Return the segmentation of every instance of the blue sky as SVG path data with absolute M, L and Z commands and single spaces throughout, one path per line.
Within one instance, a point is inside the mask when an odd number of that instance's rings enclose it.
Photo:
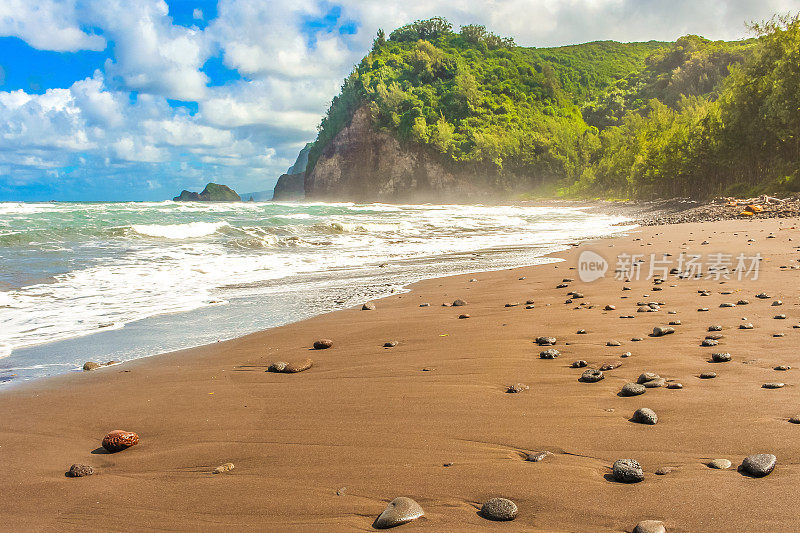
M 548 0 L 494 0 L 491 4 L 461 0 L 396 1 L 238 0 L 202 1 L 176 0 L 4 0 L 0 5 L 0 201 L 79 200 L 159 200 L 171 198 L 184 188 L 200 190 L 208 180 L 226 183 L 242 193 L 270 189 L 307 141 L 314 140 L 317 124 L 344 77 L 368 49 L 377 28 L 391 29 L 416 19 L 443 14 L 455 24 L 479 23 L 524 45 L 545 46 L 609 39 L 625 41 L 656 39 L 671 40 L 690 32 L 716 39 L 733 39 L 745 36 L 744 22 L 799 8 L 797 0 L 734 1 L 576 0 L 561 3 Z

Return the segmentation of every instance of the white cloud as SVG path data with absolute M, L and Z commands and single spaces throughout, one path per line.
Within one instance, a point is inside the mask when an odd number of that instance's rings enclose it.
M 96 51 L 106 49 L 106 40 L 101 36 L 87 33 L 80 28 L 80 13 L 75 1 L 39 0 L 3 0 L 0 4 L 0 36 L 15 36 L 24 40 L 35 48 L 43 50 L 63 51 L 92 50 Z
M 202 9 L 196 8 L 193 11 L 193 19 L 196 20 L 203 20 L 204 17 Z

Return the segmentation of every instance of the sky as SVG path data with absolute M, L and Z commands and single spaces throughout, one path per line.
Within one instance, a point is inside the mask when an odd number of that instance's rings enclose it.
M 86 200 L 90 201 L 165 200 L 185 189 L 200 191 L 208 181 L 227 184 L 241 193 L 268 190 L 293 162 L 302 146 L 315 138 L 317 125 L 347 74 L 368 51 L 378 27 L 389 31 L 417 19 L 445 15 L 457 29 L 461 24 L 482 24 L 495 33 L 514 37 L 518 45 L 542 47 L 610 39 L 619 41 L 670 40 L 692 32 L 713 39 L 733 40 L 749 36 L 744 22 L 764 20 L 774 14 L 800 10 L 800 0 L 424 0 L 337 1 L 297 0 L 1 0 L 0 5 L 0 201 Z

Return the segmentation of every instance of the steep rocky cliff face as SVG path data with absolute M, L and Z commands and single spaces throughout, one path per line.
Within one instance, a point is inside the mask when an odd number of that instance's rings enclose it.
M 304 182 L 305 172 L 291 174 L 284 174 L 280 176 L 274 188 L 272 201 L 289 201 L 300 200 L 304 198 Z
M 396 139 L 387 133 L 376 131 L 373 126 L 368 106 L 363 106 L 355 112 L 350 124 L 340 131 L 328 145 L 324 147 L 314 167 L 306 172 L 305 183 L 305 194 L 307 199 L 327 200 L 372 201 L 473 201 L 493 192 L 486 175 L 476 170 L 452 168 L 443 164 L 435 153 L 415 147 L 405 147 Z

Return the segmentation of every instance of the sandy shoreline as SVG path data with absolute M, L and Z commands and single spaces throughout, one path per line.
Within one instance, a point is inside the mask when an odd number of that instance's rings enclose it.
M 663 520 L 668 531 L 788 531 L 796 528 L 791 494 L 800 487 L 800 453 L 793 444 L 800 426 L 788 422 L 800 397 L 794 376 L 800 367 L 797 274 L 798 259 L 797 219 L 716 222 L 640 228 L 627 237 L 593 241 L 559 254 L 562 263 L 423 281 L 409 292 L 377 301 L 375 311 L 344 310 L 217 344 L 134 361 L 94 371 L 40 380 L 0 393 L 0 449 L 7 465 L 2 520 L 14 530 L 371 530 L 373 521 L 394 497 L 409 496 L 421 504 L 426 516 L 400 528 L 437 530 L 630 531 L 641 519 Z M 656 293 L 647 277 L 627 284 L 613 279 L 616 254 L 672 253 L 675 261 L 681 252 L 763 255 L 759 280 L 668 279 Z M 616 395 L 621 387 L 647 370 L 683 384 L 681 391 L 657 387 L 631 399 Z M 610 271 L 604 279 L 582 284 L 573 268 L 585 248 L 609 257 Z M 520 509 L 513 523 L 492 523 L 477 515 L 480 504 L 495 495 L 512 499 Z M 756 480 L 735 471 L 746 455 L 764 452 L 777 455 L 779 464 L 771 475 Z M 612 462 L 623 457 L 642 463 L 646 480 L 629 486 L 607 479 Z M 140 444 L 117 454 L 101 454 L 100 441 L 113 428 L 138 432 Z M 579 358 L 594 366 L 610 360 L 623 362 L 598 383 L 579 383 L 582 368 L 569 368 Z M 298 374 L 266 373 L 271 362 L 313 358 L 315 367 Z M 533 339 L 543 334 L 557 337 L 558 359 L 542 360 Z M 628 421 L 638 407 L 651 407 L 660 418 L 654 427 Z M 73 462 L 93 465 L 96 475 L 72 480 L 63 475 Z M 718 347 L 699 346 L 712 323 L 724 326 Z M 648 337 L 654 327 L 681 320 L 673 336 Z M 639 300 L 665 302 L 658 312 L 636 313 Z M 712 470 L 704 464 L 715 457 L 733 461 L 730 470 Z M 525 454 L 545 450 L 555 453 L 541 462 L 524 461 Z M 731 352 L 731 363 L 708 363 L 712 352 Z M 333 339 L 331 350 L 310 350 L 317 338 Z M 210 471 L 229 461 L 235 470 L 216 476 Z M 505 393 L 516 382 L 531 387 L 519 394 Z M 585 296 L 565 305 L 568 291 L 580 291 Z M 766 390 L 762 383 L 784 381 L 784 389 Z M 718 305 L 742 299 L 751 303 L 727 309 Z M 466 300 L 464 308 L 441 307 L 457 298 Z M 700 372 L 717 371 L 717 379 L 700 380 Z M 666 465 L 675 469 L 665 476 L 653 473 Z M 780 364 L 794 367 L 785 373 L 772 368 Z M 737 329 L 744 321 L 755 325 L 753 330 Z M 565 277 L 577 280 L 556 289 Z

